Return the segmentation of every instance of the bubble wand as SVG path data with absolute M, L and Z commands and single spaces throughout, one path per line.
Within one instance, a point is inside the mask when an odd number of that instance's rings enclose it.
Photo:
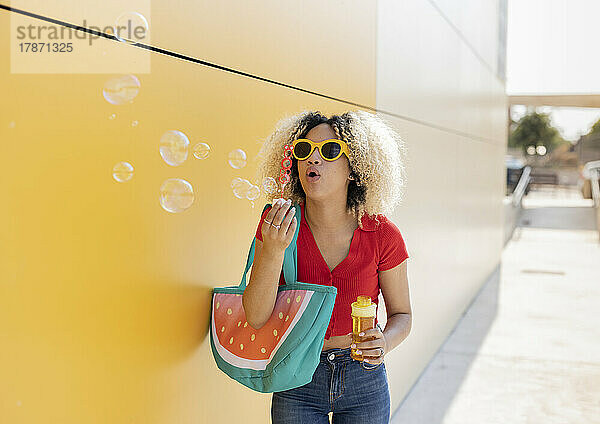
M 280 184 L 281 182 L 281 197 L 283 198 L 284 189 L 286 184 L 290 182 L 291 176 L 292 159 L 291 158 L 293 150 L 293 146 L 289 143 L 284 146 L 284 157 L 281 162 L 281 166 L 282 168 L 280 172 L 279 179 Z

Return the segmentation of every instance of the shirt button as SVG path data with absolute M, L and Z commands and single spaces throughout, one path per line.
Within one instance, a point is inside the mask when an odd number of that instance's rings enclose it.
M 328 356 L 329 360 L 331 360 L 335 359 L 335 355 L 336 354 L 332 353 Z

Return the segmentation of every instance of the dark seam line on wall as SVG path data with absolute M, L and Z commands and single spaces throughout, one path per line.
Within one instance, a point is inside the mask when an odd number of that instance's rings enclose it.
M 505 83 L 497 74 L 493 67 L 484 59 L 470 43 L 466 37 L 462 33 L 454 23 L 450 20 L 433 0 L 427 0 L 438 12 L 451 27 L 477 58 L 493 75 L 500 82 L 504 85 Z
M 450 128 L 448 128 L 384 110 L 315 92 L 247 73 L 223 66 L 204 61 L 193 57 L 184 55 L 141 43 L 134 43 L 129 45 L 143 48 L 158 53 L 226 71 L 253 78 L 278 85 L 300 91 L 326 98 L 339 102 L 352 105 L 398 118 L 403 120 L 412 122 L 471 139 L 494 145 L 498 144 L 498 141 L 474 135 Z M 85 32 L 121 43 L 116 36 L 108 34 L 55 19 L 0 4 L 0 9 L 2 9 L 60 25 L 76 30 Z

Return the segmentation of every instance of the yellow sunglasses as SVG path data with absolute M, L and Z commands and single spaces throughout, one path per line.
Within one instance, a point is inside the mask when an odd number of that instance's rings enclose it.
M 344 153 L 349 160 L 349 151 L 347 143 L 345 141 L 337 139 L 329 139 L 318 142 L 315 142 L 309 139 L 296 139 L 293 143 L 293 154 L 296 159 L 300 160 L 304 160 L 310 157 L 316 147 L 318 147 L 321 157 L 328 161 L 335 161 Z

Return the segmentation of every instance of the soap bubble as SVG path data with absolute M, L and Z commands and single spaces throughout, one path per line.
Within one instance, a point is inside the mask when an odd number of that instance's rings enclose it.
M 122 161 L 116 164 L 113 168 L 113 178 L 118 182 L 124 182 L 128 181 L 132 178 L 134 171 L 133 167 L 130 163 Z
M 246 154 L 243 150 L 239 149 L 235 149 L 229 153 L 228 158 L 229 163 L 233 168 L 238 169 L 243 168 L 246 164 Z
M 230 186 L 233 188 L 239 183 L 243 181 L 243 178 L 239 177 L 235 177 L 231 182 Z
M 271 194 L 275 192 L 278 188 L 277 183 L 275 179 L 271 177 L 266 177 L 263 181 L 262 185 L 265 192 Z
M 109 120 L 114 120 L 116 118 L 116 114 L 112 113 L 114 114 L 109 115 Z
M 139 122 L 137 120 L 133 120 L 135 121 L 132 121 L 131 125 L 132 127 L 136 127 L 137 126 Z
M 145 17 L 141 14 L 137 12 L 123 12 L 116 20 L 112 29 L 114 36 L 120 41 L 129 44 L 134 44 L 138 42 L 142 42 L 146 37 L 148 30 L 148 23 Z
M 197 143 L 193 148 L 193 155 L 198 159 L 205 159 L 209 156 L 210 152 L 210 147 L 208 144 L 204 143 Z
M 256 199 L 260 196 L 260 189 L 258 186 L 254 185 L 251 184 L 251 185 L 247 191 L 246 196 L 247 199 L 252 201 Z
M 108 102 L 114 105 L 118 105 L 133 101 L 139 92 L 140 84 L 139 80 L 133 75 L 124 75 L 124 76 L 113 78 L 106 82 L 103 89 L 103 96 Z
M 172 166 L 179 166 L 188 158 L 188 152 L 189 140 L 185 134 L 176 130 L 169 130 L 163 134 L 160 140 L 160 145 L 159 150 L 161 156 L 166 163 Z
M 176 178 L 169 178 L 160 186 L 160 203 L 163 208 L 164 209 L 169 212 L 174 213 L 182 212 L 190 207 L 194 201 L 194 195 L 192 186 L 187 180 Z
M 241 179 L 235 179 L 232 182 L 233 193 L 237 198 L 242 199 L 246 198 L 248 190 L 250 189 L 252 185 L 248 180 L 243 179 L 239 178 Z

